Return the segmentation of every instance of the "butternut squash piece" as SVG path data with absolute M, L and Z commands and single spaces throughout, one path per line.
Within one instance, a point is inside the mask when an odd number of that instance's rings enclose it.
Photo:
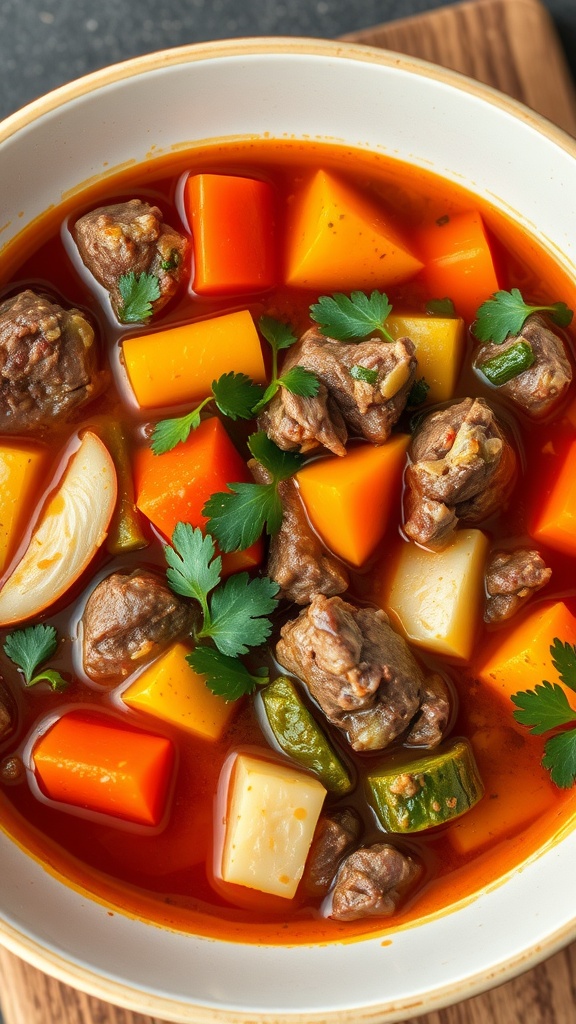
M 423 277 L 431 296 L 437 298 L 450 297 L 458 313 L 469 323 L 475 320 L 478 307 L 500 287 L 488 238 L 481 214 L 477 211 L 469 211 L 446 218 L 442 218 L 421 231 L 418 240 L 418 253 L 425 265 Z
M 557 471 L 551 488 L 539 510 L 531 531 L 532 536 L 539 541 L 572 556 L 576 555 L 576 440 L 573 440 Z
M 483 577 L 488 545 L 487 537 L 479 530 L 465 529 L 457 531 L 451 543 L 441 551 L 426 550 L 411 542 L 402 543 L 391 574 L 384 588 L 384 608 L 398 623 L 406 638 L 419 646 L 439 654 L 465 660 L 470 658 L 481 615 L 481 606 L 484 595 Z
M 392 313 L 386 320 L 386 328 L 395 340 L 401 337 L 409 337 L 415 345 L 418 363 L 417 378 L 424 377 L 429 387 L 426 399 L 428 404 L 446 401 L 453 396 L 460 370 L 464 353 L 465 341 L 464 321 L 460 318 L 445 318 L 420 315 L 404 315 Z
M 40 447 L 14 442 L 4 441 L 0 448 L 0 574 L 3 573 L 15 551 L 17 543 L 22 535 L 30 509 L 34 504 L 38 494 L 42 471 L 45 461 L 45 453 Z
M 178 642 L 140 674 L 122 695 L 122 701 L 130 707 L 158 718 L 188 732 L 209 740 L 216 740 L 221 736 L 233 712 L 235 705 L 212 693 L 206 686 L 204 677 L 196 673 L 185 659 L 191 648 Z
M 210 392 L 212 381 L 229 371 L 245 373 L 257 383 L 265 384 L 265 370 L 259 337 L 251 315 L 246 309 L 189 324 L 144 335 L 130 336 L 124 339 L 122 348 L 125 365 L 136 400 L 141 408 L 151 408 L 203 400 Z
M 291 286 L 317 290 L 384 289 L 414 276 L 423 267 L 384 211 L 349 185 L 326 171 L 319 169 L 294 198 L 288 217 L 287 236 L 286 281 Z
M 344 459 L 337 456 L 319 459 L 304 467 L 295 477 L 311 523 L 327 547 L 344 560 L 356 566 L 361 566 L 372 553 L 384 536 L 392 516 L 394 500 L 398 501 L 409 438 L 406 434 L 392 436 L 383 446 L 363 444 L 349 450 Z

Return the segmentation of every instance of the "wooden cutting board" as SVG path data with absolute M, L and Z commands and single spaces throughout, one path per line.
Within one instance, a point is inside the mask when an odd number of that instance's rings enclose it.
M 423 58 L 461 72 L 489 84 L 518 99 L 576 136 L 576 95 L 556 33 L 548 13 L 537 0 L 474 0 L 350 34 L 344 38 Z M 536 968 L 490 992 L 442 1010 L 419 1017 L 417 1024 L 574 1024 L 576 1020 L 576 942 Z M 122 1010 L 72 989 L 34 969 L 4 950 L 0 950 L 0 999 L 6 1024 L 163 1024 L 161 1020 Z

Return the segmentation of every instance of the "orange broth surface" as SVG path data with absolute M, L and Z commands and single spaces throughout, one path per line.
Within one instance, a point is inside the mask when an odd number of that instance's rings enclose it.
M 439 666 L 452 682 L 458 706 L 451 736 L 496 733 L 500 742 L 479 743 L 475 751 L 487 794 L 468 815 L 483 811 L 473 848 L 463 853 L 453 839 L 457 823 L 398 840 L 403 849 L 414 853 L 424 865 L 424 881 L 392 920 L 373 919 L 343 924 L 329 919 L 300 892 L 290 901 L 227 885 L 213 875 L 215 796 L 222 765 L 234 749 L 269 751 L 252 699 L 239 701 L 226 734 L 215 743 L 193 738 L 123 706 L 120 695 L 126 684 L 110 691 L 84 677 L 74 641 L 87 587 L 95 572 L 101 577 L 116 568 L 164 566 L 160 539 L 149 530 L 150 547 L 115 559 L 102 548 L 90 570 L 41 619 L 56 625 L 63 641 L 51 663 L 73 681 L 61 695 L 40 687 L 25 692 L 13 663 L 0 653 L 0 671 L 18 700 L 19 732 L 0 745 L 0 760 L 25 748 L 48 716 L 79 705 L 102 710 L 173 740 L 179 761 L 167 824 L 157 835 L 66 813 L 41 800 L 28 782 L 0 787 L 1 826 L 53 872 L 116 909 L 183 931 L 244 942 L 303 943 L 350 939 L 395 928 L 444 910 L 495 882 L 532 855 L 570 823 L 575 808 L 576 792 L 555 789 L 540 763 L 544 742 L 514 722 L 512 704 L 476 680 L 473 667 L 415 652 L 431 668 Z M 297 334 L 309 326 L 308 308 L 318 296 L 286 287 L 243 297 L 201 299 L 185 286 L 147 328 L 116 325 L 103 313 L 102 292 L 81 268 L 68 226 L 70 220 L 97 206 L 137 197 L 161 206 L 167 222 L 182 231 L 182 176 L 202 169 L 270 180 L 277 191 L 279 211 L 288 207 L 295 188 L 314 167 L 329 168 L 390 210 L 407 238 L 417 228 L 462 211 L 480 208 L 490 232 L 503 288 L 518 287 L 532 300 L 563 301 L 576 306 L 575 285 L 536 242 L 508 219 L 459 188 L 431 174 L 380 155 L 312 142 L 261 140 L 224 144 L 156 160 L 68 197 L 61 208 L 49 212 L 7 249 L 0 263 L 0 299 L 26 286 L 46 291 L 65 306 L 77 305 L 89 313 L 113 367 L 115 384 L 87 408 L 42 436 L 54 462 L 71 435 L 103 417 L 133 418 L 133 447 L 144 444 L 142 428 L 152 417 L 136 406 L 120 367 L 119 343 L 129 330 L 142 333 L 235 309 L 249 308 L 256 320 L 263 313 L 291 322 Z M 567 411 L 574 396 L 574 386 L 554 422 L 534 425 L 517 415 L 525 469 L 508 508 L 498 519 L 481 526 L 492 539 L 526 536 L 533 513 L 555 471 L 556 459 L 576 433 Z M 383 838 L 364 802 L 362 780 L 366 770 L 387 755 L 381 753 L 353 755 L 338 730 L 329 730 L 332 740 L 358 780 L 354 792 L 339 803 L 357 806 L 364 823 L 363 844 Z M 387 551 L 400 529 L 402 496 L 398 493 L 390 531 L 369 564 L 353 575 L 352 596 L 369 601 L 377 595 Z M 571 559 L 538 545 L 553 573 L 545 599 L 562 596 L 576 613 L 575 567 Z M 387 292 L 395 311 L 422 312 L 429 296 L 418 278 Z M 511 411 L 471 372 L 467 358 L 454 396 L 485 395 L 507 422 Z M 512 799 L 529 807 L 521 827 L 501 831 L 499 809 Z M 225 425 L 245 456 L 245 430 L 227 420 Z M 492 631 L 478 622 L 477 652 L 483 650 Z M 153 418 L 180 413 L 158 409 Z M 282 238 L 282 216 L 279 212 L 278 237 Z M 329 795 L 326 808 L 338 802 Z

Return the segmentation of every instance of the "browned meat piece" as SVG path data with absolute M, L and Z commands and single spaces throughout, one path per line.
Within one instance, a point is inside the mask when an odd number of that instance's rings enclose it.
M 528 549 L 518 549 L 514 551 L 495 551 L 491 554 L 486 568 L 485 581 L 487 596 L 484 618 L 487 623 L 499 622 L 510 618 L 535 593 L 549 581 L 552 571 L 545 564 L 543 559 L 537 551 Z
M 308 604 L 316 594 L 335 595 L 343 592 L 348 588 L 349 578 L 345 568 L 325 550 L 319 539 L 310 526 L 293 479 L 288 479 L 278 484 L 278 491 L 282 504 L 283 516 L 280 531 L 271 537 L 268 558 L 267 575 L 281 586 L 280 596 L 301 605 Z M 249 467 L 256 482 L 269 483 L 272 477 L 258 461 L 250 460 Z
M 335 404 L 330 398 L 326 387 L 321 384 L 317 395 L 309 398 L 296 396 L 284 388 L 280 388 L 258 419 L 258 424 L 281 449 L 289 451 L 298 450 L 303 454 L 323 446 L 338 456 L 344 456 L 346 452 L 347 429 L 341 414 Z
M 357 842 L 360 834 L 361 823 L 354 809 L 346 808 L 322 816 L 319 820 L 307 860 L 304 876 L 304 885 L 307 890 L 318 896 L 325 896 L 330 888 L 341 861 Z
M 377 843 L 371 846 L 359 849 L 349 855 L 339 870 L 333 895 L 331 918 L 342 921 L 350 921 L 372 916 L 391 916 L 416 882 L 421 873 L 421 866 L 409 856 L 402 853 L 393 846 L 385 843 Z
M 98 208 L 86 214 L 75 223 L 73 233 L 83 262 L 99 283 L 109 291 L 112 306 L 118 318 L 123 304 L 118 284 L 120 277 L 131 272 L 138 277 L 143 273 L 157 276 L 161 296 L 152 303 L 153 314 L 158 312 L 174 294 L 182 277 L 189 246 L 188 239 L 164 223 L 160 209 L 138 199 L 134 199 L 126 202 Z
M 129 575 L 119 572 L 112 573 L 98 584 L 87 601 L 82 618 L 83 634 L 83 655 L 84 669 L 88 676 L 98 682 L 125 676 L 136 669 L 143 660 L 148 660 L 157 655 L 174 640 L 185 635 L 192 628 L 194 617 L 193 606 L 188 605 L 173 593 L 158 575 L 146 570 L 137 570 Z
M 444 679 L 438 673 L 434 673 L 425 679 L 422 687 L 420 709 L 406 737 L 406 742 L 413 745 L 435 747 L 440 743 L 449 725 L 451 714 L 451 703 L 450 692 Z
M 370 608 L 357 608 L 338 597 L 326 598 L 320 594 L 298 617 L 284 625 L 276 649 L 276 655 L 281 665 L 301 678 L 307 685 L 330 722 L 346 731 L 352 747 L 357 750 L 382 750 L 406 729 L 419 707 L 423 676 L 405 641 L 392 629 L 384 612 Z
M 24 781 L 26 777 L 26 769 L 24 764 L 20 757 L 13 755 L 5 758 L 0 764 L 0 781 L 6 785 L 11 785 L 20 783 Z
M 488 404 L 482 399 L 467 398 L 444 410 L 426 415 L 413 439 L 409 453 L 411 461 L 406 473 L 405 532 L 414 541 L 432 547 L 442 547 L 449 541 L 458 519 L 470 524 L 477 524 L 504 507 L 515 483 L 517 466 L 516 455 Z
M 0 433 L 22 433 L 45 426 L 85 404 L 100 392 L 106 378 L 97 371 L 97 353 L 93 328 L 78 309 L 67 310 L 30 290 L 26 290 L 0 304 Z
M 4 739 L 15 729 L 16 713 L 16 705 L 10 693 L 2 680 L 0 680 L 0 740 Z
M 519 335 L 509 335 L 503 344 L 498 345 L 490 344 L 482 345 L 475 357 L 475 366 L 480 369 L 488 360 L 500 355 L 517 342 L 522 341 L 530 345 L 536 359 L 531 366 L 505 384 L 498 386 L 498 392 L 506 395 L 521 407 L 531 418 L 538 419 L 544 417 L 556 407 L 564 396 L 572 380 L 572 372 L 563 341 L 552 331 L 543 317 L 538 315 L 532 315 L 526 321 Z

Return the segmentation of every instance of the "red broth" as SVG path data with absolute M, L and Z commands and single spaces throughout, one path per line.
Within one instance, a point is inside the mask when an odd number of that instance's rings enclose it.
M 441 662 L 457 695 L 458 710 L 451 735 L 485 735 L 475 750 L 486 790 L 477 838 L 467 850 L 454 843 L 454 824 L 401 840 L 402 848 L 414 853 L 424 865 L 424 882 L 390 922 L 379 918 L 344 924 L 329 919 L 300 892 L 292 902 L 227 885 L 215 878 L 213 851 L 216 789 L 223 763 L 233 750 L 269 751 L 252 699 L 239 701 L 224 737 L 214 743 L 193 738 L 125 707 L 119 697 L 123 686 L 110 690 L 89 682 L 82 672 L 74 638 L 90 580 L 118 568 L 164 567 L 161 540 L 150 530 L 147 549 L 114 558 L 103 547 L 89 571 L 41 619 L 56 625 L 63 640 L 51 664 L 73 680 L 61 695 L 40 687 L 25 692 L 21 676 L 2 653 L 1 671 L 19 705 L 18 733 L 0 744 L 0 760 L 29 747 L 48 719 L 70 708 L 99 709 L 173 739 L 179 761 L 168 821 L 156 834 L 55 809 L 28 781 L 0 787 L 2 827 L 53 872 L 116 909 L 193 933 L 234 940 L 279 943 L 322 942 L 379 932 L 449 908 L 514 869 L 567 825 L 574 811 L 576 792 L 557 790 L 540 764 L 544 742 L 513 722 L 511 703 L 475 679 L 474 663 Z M 71 435 L 103 417 L 132 417 L 132 448 L 146 444 L 143 428 L 151 416 L 137 408 L 119 366 L 119 341 L 131 329 L 112 322 L 101 306 L 101 292 L 83 271 L 69 232 L 69 222 L 94 207 L 135 197 L 159 204 L 168 223 L 180 229 L 182 176 L 203 170 L 263 178 L 274 184 L 282 211 L 299 183 L 315 167 L 331 168 L 361 191 L 385 204 L 406 233 L 461 211 L 480 208 L 489 228 L 503 287 L 518 287 L 529 297 L 576 305 L 575 286 L 536 242 L 501 214 L 433 174 L 375 155 L 314 143 L 260 141 L 216 146 L 152 162 L 84 190 L 41 218 L 7 249 L 0 264 L 0 299 L 26 287 L 45 289 L 59 301 L 88 310 L 115 370 L 115 385 L 74 419 L 41 435 L 54 465 Z M 575 435 L 576 414 L 570 414 L 570 396 L 552 424 L 520 423 L 525 468 L 507 511 L 486 528 L 492 539 L 524 536 L 558 457 Z M 152 331 L 229 310 L 248 308 L 257 319 L 263 312 L 290 322 L 298 333 L 309 326 L 308 308 L 316 296 L 284 286 L 249 296 L 200 298 L 184 287 L 152 323 Z M 341 735 L 331 730 L 332 740 L 357 777 L 356 789 L 342 803 L 356 805 L 364 824 L 363 844 L 383 838 L 363 798 L 362 776 L 381 754 L 352 755 Z M 398 493 L 391 530 L 369 563 L 353 576 L 352 594 L 361 600 L 377 600 L 387 549 L 399 536 L 402 495 Z M 539 545 L 554 573 L 544 598 L 563 597 L 576 613 L 575 564 L 568 558 Z M 387 292 L 396 310 L 422 312 L 429 296 L 418 278 Z M 501 407 L 493 392 L 483 388 L 466 361 L 453 397 L 488 393 L 497 413 Z M 503 826 L 511 801 L 533 806 L 519 825 Z M 479 623 L 476 651 L 483 650 L 493 631 Z M 246 432 L 225 421 L 240 448 Z M 416 652 L 431 668 L 441 663 L 432 656 Z M 155 409 L 154 418 L 167 414 Z

